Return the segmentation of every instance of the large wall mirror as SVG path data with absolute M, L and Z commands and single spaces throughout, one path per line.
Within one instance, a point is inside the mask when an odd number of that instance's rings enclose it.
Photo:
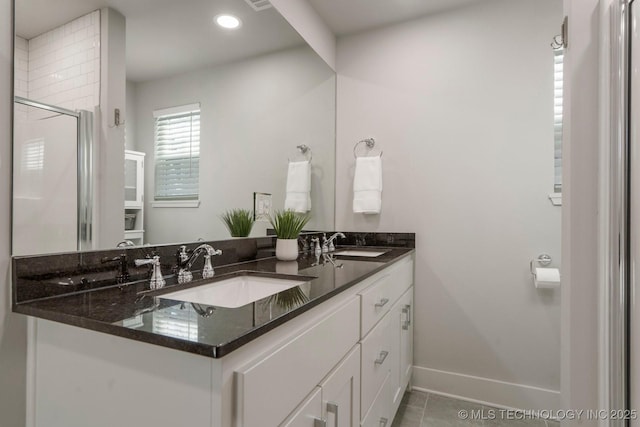
M 13 237 L 14 255 L 111 248 L 124 240 L 150 245 L 226 238 L 230 236 L 219 216 L 229 209 L 283 209 L 286 194 L 288 162 L 311 160 L 311 229 L 332 229 L 334 224 L 335 130 L 335 73 L 302 39 L 283 17 L 266 2 L 242 0 L 16 0 Z M 216 24 L 215 18 L 227 13 L 239 18 L 239 28 L 229 30 Z M 264 236 L 269 225 L 264 219 L 256 221 L 251 236 Z

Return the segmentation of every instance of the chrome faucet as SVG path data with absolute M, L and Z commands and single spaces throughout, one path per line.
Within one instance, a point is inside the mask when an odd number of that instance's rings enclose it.
M 118 272 L 115 278 L 117 284 L 124 284 L 130 280 L 130 276 L 128 271 L 128 267 L 126 254 L 120 254 L 119 256 L 112 258 L 103 258 L 100 262 L 104 264 L 109 263 L 118 263 L 119 269 L 118 267 Z
M 208 244 L 202 244 L 197 247 L 189 254 L 185 246 L 180 247 L 177 254 L 178 272 L 178 283 L 182 284 L 187 283 L 193 280 L 193 275 L 190 269 L 201 253 L 204 253 L 204 266 L 202 272 L 202 278 L 205 279 L 213 277 L 215 273 L 211 261 L 211 256 L 223 254 L 221 250 L 216 250 Z
M 343 268 L 344 266 L 342 263 L 338 264 L 335 262 L 334 255 L 332 254 L 322 254 L 325 265 L 328 262 L 333 265 L 334 268 L 339 269 Z
M 326 253 L 329 252 L 328 240 L 326 236 L 326 233 L 323 233 L 322 242 L 322 250 L 321 248 L 322 253 Z
M 154 290 L 163 288 L 165 286 L 166 282 L 162 275 L 161 269 L 160 258 L 159 256 L 154 256 L 153 258 L 139 259 L 135 260 L 135 266 L 150 265 L 152 268 L 152 273 L 150 281 L 150 289 Z
M 329 243 L 328 244 L 328 252 L 332 252 L 336 249 L 334 244 L 334 240 L 338 237 L 342 238 L 346 238 L 346 237 L 343 233 L 339 232 L 337 232 L 327 239 L 325 244 Z M 323 252 L 325 252 L 324 249 L 323 247 Z
M 314 237 L 311 239 L 312 245 L 314 248 L 314 255 L 317 257 L 319 257 L 322 252 L 322 249 L 320 245 L 320 240 L 318 237 Z

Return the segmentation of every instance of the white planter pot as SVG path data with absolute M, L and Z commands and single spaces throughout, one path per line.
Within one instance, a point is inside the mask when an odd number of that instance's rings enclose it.
M 298 259 L 298 239 L 277 239 L 276 244 L 276 259 L 283 261 L 292 261 Z
M 297 261 L 277 261 L 275 267 L 276 273 L 282 274 L 297 275 L 298 273 L 298 265 Z

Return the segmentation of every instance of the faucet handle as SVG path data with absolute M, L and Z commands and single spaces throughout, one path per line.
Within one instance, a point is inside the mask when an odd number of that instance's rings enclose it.
M 165 286 L 166 282 L 162 275 L 160 257 L 157 255 L 151 258 L 141 259 L 136 259 L 134 262 L 136 266 L 149 265 L 152 267 L 152 273 L 150 281 L 150 287 L 152 290 L 159 289 Z
M 203 279 L 212 278 L 215 274 L 214 268 L 211 263 L 211 256 L 222 255 L 222 250 L 216 250 L 212 248 L 207 251 L 207 252 L 204 256 L 204 266 L 202 271 L 202 275 Z
M 323 233 L 322 248 L 322 253 L 325 253 L 329 252 L 329 241 L 326 236 L 326 233 Z
M 181 246 L 180 246 L 176 254 L 177 261 L 179 265 L 180 265 L 188 261 L 189 257 L 187 250 L 187 246 L 183 245 Z

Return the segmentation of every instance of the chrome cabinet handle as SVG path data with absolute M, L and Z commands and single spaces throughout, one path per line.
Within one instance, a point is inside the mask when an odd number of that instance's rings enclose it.
M 314 421 L 314 427 L 326 427 L 327 425 L 326 420 L 315 418 Z
M 388 419 L 383 417 L 383 418 L 380 419 L 380 421 L 379 425 L 382 427 L 386 427 L 387 423 L 388 423 Z
M 389 299 L 387 298 L 382 298 L 379 302 L 375 304 L 375 307 L 380 308 L 386 305 L 389 301 Z
M 403 322 L 402 327 L 403 330 L 408 330 L 411 323 L 411 305 L 405 305 L 402 310 L 402 313 L 406 315 L 407 316 L 405 321 Z
M 389 354 L 389 352 L 387 351 L 381 351 L 380 354 L 379 358 L 374 361 L 375 364 L 383 364 Z
M 339 423 L 338 418 L 338 404 L 337 404 L 333 402 L 327 402 L 327 412 L 330 413 L 334 414 L 335 418 L 335 422 L 334 427 L 338 427 Z

